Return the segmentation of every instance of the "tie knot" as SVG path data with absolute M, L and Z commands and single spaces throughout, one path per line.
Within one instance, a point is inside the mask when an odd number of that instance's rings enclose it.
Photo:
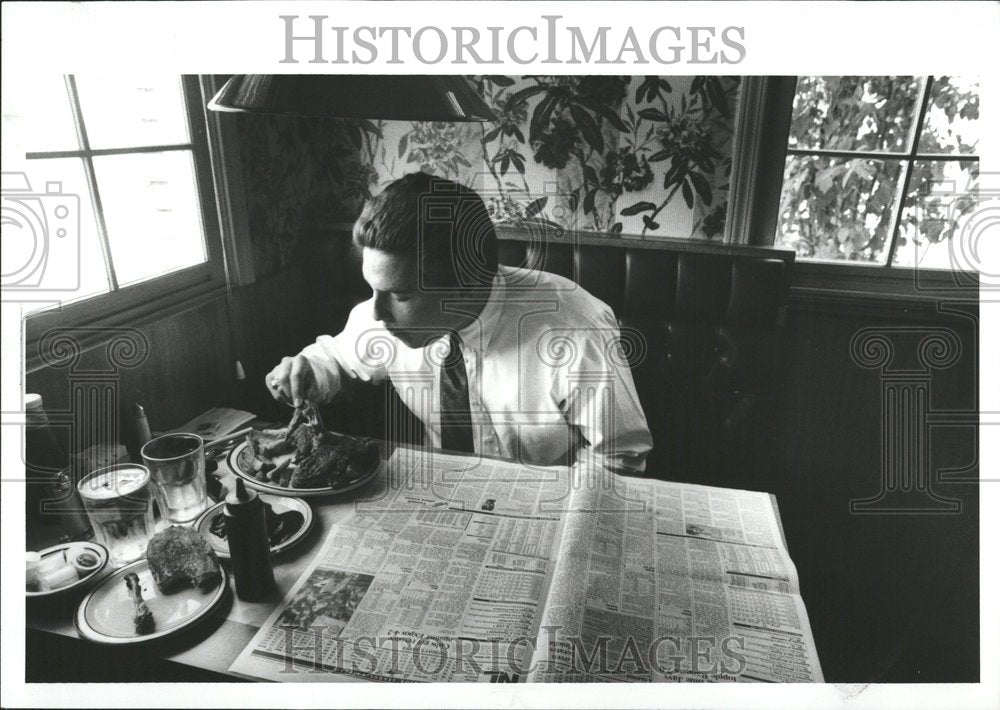
M 453 366 L 462 360 L 462 356 L 461 339 L 455 331 L 449 331 L 449 350 L 446 359 L 446 366 Z

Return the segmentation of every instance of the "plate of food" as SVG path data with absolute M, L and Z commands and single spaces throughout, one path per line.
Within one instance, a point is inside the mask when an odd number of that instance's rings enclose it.
M 261 494 L 260 497 L 265 507 L 266 521 L 271 554 L 278 554 L 300 542 L 312 528 L 314 517 L 312 509 L 306 501 L 296 497 Z M 193 529 L 200 533 L 207 541 L 219 558 L 227 560 L 230 556 L 224 514 L 225 502 L 223 501 L 208 508 L 194 522 Z
M 147 547 L 147 556 L 123 566 L 105 578 L 82 600 L 75 617 L 76 627 L 82 638 L 105 644 L 122 644 L 143 643 L 175 634 L 203 620 L 214 610 L 223 599 L 228 588 L 228 575 L 208 543 L 200 534 L 189 528 L 173 526 L 153 536 Z
M 37 552 L 26 552 L 26 595 L 27 599 L 48 598 L 64 594 L 72 590 L 79 590 L 95 580 L 98 573 L 107 565 L 109 557 L 108 550 L 102 545 L 92 542 L 77 542 L 56 545 Z
M 262 492 L 288 496 L 323 496 L 351 491 L 365 485 L 377 475 L 380 463 L 378 444 L 372 439 L 335 433 L 325 429 L 316 406 L 308 402 L 296 409 L 289 426 L 283 428 L 254 431 L 247 434 L 247 440 L 236 446 L 229 454 L 228 465 L 235 475 L 242 477 L 248 485 Z

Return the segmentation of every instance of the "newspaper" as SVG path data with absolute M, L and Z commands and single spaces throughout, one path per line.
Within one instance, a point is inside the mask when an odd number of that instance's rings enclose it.
M 541 625 L 548 633 L 547 654 L 530 675 L 530 682 L 615 680 L 620 681 L 731 681 L 822 682 L 823 678 L 795 568 L 787 552 L 773 497 L 763 493 L 604 475 L 602 486 L 579 489 L 595 512 L 594 516 L 570 516 Z
M 542 607 L 548 593 L 566 515 L 545 501 L 564 499 L 567 468 L 533 469 L 528 476 L 522 466 L 398 447 L 387 464 L 382 489 L 371 499 L 357 503 L 353 517 L 332 528 L 320 552 L 232 666 L 232 672 L 275 680 L 330 680 L 329 672 L 376 680 L 477 681 L 521 681 L 531 665 Z
M 546 682 L 561 681 L 823 681 L 793 562 L 788 557 L 772 498 L 766 494 L 621 477 L 596 468 L 537 467 L 398 447 L 388 463 L 381 488 L 344 522 L 332 528 L 318 554 L 230 668 L 233 673 L 281 681 L 379 680 L 384 681 Z

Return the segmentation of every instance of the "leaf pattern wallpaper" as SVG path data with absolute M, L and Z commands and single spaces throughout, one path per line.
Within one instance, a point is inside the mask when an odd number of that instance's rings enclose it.
M 528 220 L 544 220 L 565 229 L 646 237 L 722 238 L 732 157 L 732 136 L 740 83 L 738 77 L 536 76 L 487 76 L 469 77 L 499 119 L 494 123 L 456 123 L 344 120 L 243 116 L 239 124 L 257 273 L 270 273 L 287 263 L 302 230 L 355 219 L 366 199 L 400 176 L 419 170 L 456 180 L 481 192 L 496 223 L 518 225 Z
M 282 269 L 292 260 L 304 234 L 311 231 L 329 231 L 333 223 L 353 221 L 377 184 L 370 158 L 364 159 L 366 144 L 371 147 L 372 126 L 353 121 L 282 116 L 232 114 L 239 140 L 255 274 L 259 277 L 270 275 Z

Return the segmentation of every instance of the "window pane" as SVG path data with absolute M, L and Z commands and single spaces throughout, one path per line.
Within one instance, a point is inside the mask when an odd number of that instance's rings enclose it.
M 795 249 L 798 257 L 821 260 L 844 260 L 884 264 L 886 260 L 897 185 L 901 175 L 901 161 L 789 156 L 786 163 L 775 246 Z
M 180 76 L 154 77 L 132 80 L 116 77 L 76 76 L 76 82 L 89 141 L 92 148 L 120 148 L 187 143 L 190 139 Z
M 17 287 L 17 295 L 5 292 L 5 300 L 24 300 L 24 312 L 36 311 L 58 302 L 65 303 L 108 292 L 109 285 L 88 186 L 81 158 L 31 161 L 30 175 L 24 175 L 19 189 L 5 176 L 3 195 L 2 269 L 4 287 Z
M 2 107 L 3 155 L 6 170 L 10 168 L 9 160 L 23 160 L 26 152 L 79 149 L 79 145 L 64 77 L 56 74 L 39 75 L 17 71 L 3 71 Z
M 95 157 L 94 161 L 115 270 L 120 285 L 126 285 L 203 262 L 206 258 L 205 241 L 192 156 L 188 151 L 163 152 Z
M 863 77 L 855 76 L 835 77 L 804 76 L 799 78 L 793 108 L 789 142 L 790 147 L 806 149 L 855 150 L 903 152 L 908 148 L 909 131 L 915 116 L 917 96 L 921 81 L 914 77 Z
M 967 270 L 976 260 L 969 260 L 968 251 L 976 248 L 977 231 L 971 222 L 977 203 L 978 164 L 972 161 L 916 161 L 901 219 L 900 232 L 893 262 L 893 266 L 918 266 L 927 268 Z
M 925 153 L 976 154 L 979 138 L 979 85 L 977 79 L 942 76 L 934 77 L 922 133 L 919 143 L 919 151 Z

